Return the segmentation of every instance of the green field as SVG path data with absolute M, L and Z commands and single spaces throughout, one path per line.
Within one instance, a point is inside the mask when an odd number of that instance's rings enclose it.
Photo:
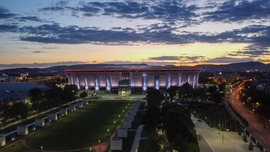
M 98 139 L 102 142 L 106 141 L 112 134 L 116 129 L 116 125 L 118 125 L 125 115 L 132 105 L 130 101 L 117 100 L 111 101 L 101 101 L 94 103 L 79 111 L 74 113 L 70 116 L 37 133 L 28 138 L 26 142 L 31 147 L 38 149 L 42 146 L 44 147 L 44 150 L 68 150 L 82 148 L 92 146 L 98 144 Z M 108 134 L 107 129 L 110 129 Z M 113 122 L 116 121 L 116 124 Z

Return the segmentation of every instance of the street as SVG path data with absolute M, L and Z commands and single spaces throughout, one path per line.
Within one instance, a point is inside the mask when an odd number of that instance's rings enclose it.
M 239 96 L 239 91 L 244 88 L 238 87 L 240 88 L 233 88 L 230 93 L 226 93 L 226 97 L 236 111 L 241 115 L 248 121 L 249 125 L 249 126 L 247 129 L 249 133 L 251 133 L 254 138 L 265 148 L 269 151 L 270 149 L 270 132 L 269 128 L 264 129 L 264 127 L 266 123 L 267 120 L 264 120 L 261 118 L 255 113 L 254 115 L 252 109 L 244 105 L 242 101 L 240 101 Z

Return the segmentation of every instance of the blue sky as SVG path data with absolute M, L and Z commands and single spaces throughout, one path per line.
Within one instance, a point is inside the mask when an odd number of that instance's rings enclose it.
M 150 1 L 136 0 L 119 1 L 115 0 L 101 0 L 97 1 L 89 0 L 70 0 L 66 1 L 50 0 L 43 1 L 29 0 L 14 0 L 10 1 L 2 1 L 0 5 L 0 68 L 7 68 L 23 66 L 34 67 L 45 67 L 55 65 L 89 63 L 117 63 L 121 64 L 136 63 L 145 63 L 153 65 L 165 65 L 169 64 L 178 65 L 217 64 L 223 64 L 252 61 L 258 61 L 266 63 L 270 62 L 270 55 L 269 51 L 270 43 L 270 0 L 264 0 L 243 1 L 233 0 L 148 0 Z

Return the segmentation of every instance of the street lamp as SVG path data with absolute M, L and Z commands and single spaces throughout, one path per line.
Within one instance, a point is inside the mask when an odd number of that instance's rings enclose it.
M 219 125 L 219 135 L 220 133 L 220 123 Z
M 108 137 L 109 135 L 109 129 L 107 129 L 108 133 Z
M 41 151 L 43 151 L 43 146 L 41 146 Z
M 91 152 L 91 148 L 90 147 L 90 152 Z
M 196 112 L 197 111 L 194 111 L 194 115 Z
M 101 149 L 100 146 L 100 139 L 99 142 L 99 149 Z

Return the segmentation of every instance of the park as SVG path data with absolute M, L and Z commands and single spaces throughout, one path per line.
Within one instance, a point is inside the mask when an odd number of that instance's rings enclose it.
M 126 100 L 96 100 L 87 106 L 72 113 L 62 119 L 57 121 L 53 124 L 44 129 L 36 128 L 41 130 L 28 135 L 25 139 L 26 145 L 30 147 L 34 150 L 43 150 L 58 151 L 80 149 L 87 148 L 96 145 L 105 141 L 109 139 L 117 129 L 121 122 L 126 116 L 129 111 L 133 105 L 134 101 Z M 6 151 L 10 151 L 14 148 L 19 148 L 26 150 L 26 148 L 20 143 L 16 143 L 16 144 L 4 150 Z

